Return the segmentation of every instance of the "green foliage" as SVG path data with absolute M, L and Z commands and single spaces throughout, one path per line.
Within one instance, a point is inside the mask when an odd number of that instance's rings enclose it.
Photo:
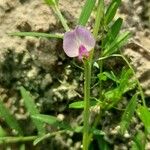
M 21 144 L 19 148 L 19 150 L 25 150 L 26 148 L 25 149 L 25 144 Z
M 44 140 L 53 136 L 54 136 L 59 133 L 59 134 L 65 132 L 65 130 L 60 130 L 55 132 L 44 134 L 46 135 L 43 135 L 34 140 L 33 144 L 34 146 L 38 144 L 40 142 Z
M 2 102 L 1 98 L 0 100 L 0 117 L 4 119 L 4 120 L 8 125 L 11 129 L 15 130 L 19 135 L 23 135 L 22 129 L 21 128 L 17 120 L 16 119 L 4 105 Z
M 76 101 L 78 102 L 74 102 L 70 104 L 69 103 L 69 108 L 79 109 L 83 109 L 84 107 L 84 101 Z
M 85 4 L 80 15 L 80 16 L 78 24 L 81 25 L 85 26 L 88 21 L 89 18 L 95 5 L 96 1 L 97 0 L 86 0 Z
M 137 102 L 137 94 L 136 94 L 134 95 L 133 95 L 132 99 L 131 99 L 126 108 L 122 116 L 122 118 L 120 124 L 120 133 L 123 135 L 128 128 L 130 124 L 130 122 L 134 114 L 136 108 Z
M 74 102 L 70 104 L 69 103 L 69 108 L 79 109 L 83 109 L 84 107 L 84 101 L 76 101 L 78 102 Z M 97 102 L 93 100 L 90 101 L 90 106 L 92 106 L 96 105 Z
M 105 141 L 104 136 L 98 136 L 96 137 L 99 149 L 100 150 L 111 150 L 111 149 L 108 143 Z
M 132 70 L 130 69 L 123 68 L 120 76 L 120 79 L 117 79 L 117 87 L 115 88 L 113 88 L 109 90 L 104 93 L 104 96 L 106 100 L 106 102 L 104 101 L 103 103 L 107 103 L 106 108 L 109 109 L 115 106 L 121 99 L 124 93 L 126 93 L 128 91 L 133 90 L 131 89 L 135 88 L 136 84 L 136 81 L 134 80 L 130 80 L 133 75 Z
M 131 33 L 127 31 L 128 32 L 125 32 L 117 36 L 116 40 L 115 38 L 114 40 L 111 44 L 107 45 L 106 49 L 104 51 L 103 56 L 106 56 L 107 54 L 107 56 L 112 54 L 116 52 L 117 52 L 117 50 L 127 43 L 128 39 L 131 37 Z
M 131 150 L 145 150 L 146 142 L 146 136 L 142 131 L 138 131 L 138 132 L 133 141 L 134 141 L 132 145 Z
M 30 116 L 34 115 L 39 114 L 39 112 L 37 108 L 36 107 L 36 103 L 35 105 L 34 100 L 28 91 L 25 91 L 27 90 L 23 87 L 21 87 L 20 90 L 21 94 L 23 99 L 28 112 L 30 115 Z M 33 122 L 36 127 L 37 127 L 38 133 L 40 135 L 45 133 L 44 124 L 45 123 L 43 123 L 38 120 L 32 119 Z
M 59 5 L 58 4 L 59 0 L 44 0 L 46 4 L 50 5 L 51 6 Z
M 95 23 L 94 27 L 93 32 L 94 37 L 97 38 L 98 33 L 101 28 L 103 28 L 104 13 L 104 7 L 105 9 L 104 4 L 104 0 L 99 0 L 98 3 L 97 13 L 96 16 Z
M 53 116 L 47 115 L 38 114 L 36 115 L 32 115 L 32 119 L 33 118 L 43 123 L 46 123 L 55 127 L 59 128 L 63 129 L 61 128 L 68 130 L 72 130 L 72 128 L 70 127 L 71 126 L 66 123 L 67 122 L 61 121 L 57 118 Z
M 115 82 L 117 83 L 121 82 L 119 80 L 111 70 L 110 74 L 109 72 L 103 72 L 99 74 L 98 75 L 99 80 L 107 81 L 105 80 L 110 79 Z
M 47 33 L 33 32 L 14 32 L 12 33 L 8 33 L 9 35 L 14 36 L 21 36 L 19 37 L 28 36 L 39 37 L 52 38 L 58 38 L 62 39 L 63 37 L 63 35 L 59 34 L 51 34 Z
M 150 112 L 147 107 L 143 106 L 141 106 L 137 109 L 137 113 L 139 117 L 143 123 L 146 130 L 150 135 Z
M 114 41 L 117 37 L 121 29 L 121 28 L 123 21 L 121 18 L 118 18 L 110 28 L 108 31 L 107 35 L 106 36 L 103 41 L 103 45 L 104 49 L 106 46 L 107 48 L 109 44 L 110 45 L 113 41 L 114 43 Z
M 110 23 L 113 19 L 121 2 L 121 0 L 112 0 L 112 1 L 107 10 L 105 16 L 105 23 L 106 25 Z
M 119 88 L 119 90 L 122 94 L 126 93 L 126 92 L 131 90 L 135 88 L 136 84 L 137 84 L 134 78 L 133 77 L 133 73 L 131 69 L 129 69 L 123 68 L 121 74 L 119 82 L 120 84 L 118 88 Z
M 7 135 L 6 131 L 0 126 L 0 137 L 3 137 Z

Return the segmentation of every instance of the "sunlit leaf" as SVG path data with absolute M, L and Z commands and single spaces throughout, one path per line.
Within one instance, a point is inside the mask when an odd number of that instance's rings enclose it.
M 112 0 L 112 1 L 107 10 L 105 16 L 105 24 L 109 24 L 113 19 L 121 2 L 121 0 Z
M 76 101 L 78 102 L 74 102 L 69 105 L 69 108 L 79 109 L 83 109 L 84 107 L 84 101 Z M 90 106 L 92 106 L 96 105 L 97 102 L 93 100 L 90 101 Z
M 84 101 L 76 101 L 78 102 L 74 102 L 70 104 L 69 103 L 69 108 L 82 109 L 84 108 Z
M 49 6 L 53 6 L 58 5 L 58 1 L 60 0 L 44 0 L 46 4 L 51 5 Z
M 78 24 L 81 25 L 85 26 L 88 21 L 89 18 L 95 5 L 96 1 L 97 0 L 86 0 L 85 4 L 80 15 L 80 16 Z
M 143 123 L 145 127 L 145 128 L 149 134 L 150 132 L 150 112 L 147 107 L 143 106 L 140 106 L 137 111 L 139 117 Z
M 0 137 L 3 137 L 7 135 L 6 131 L 0 126 Z
M 106 81 L 107 80 L 107 76 L 103 73 L 99 73 L 98 75 L 98 79 L 102 81 Z

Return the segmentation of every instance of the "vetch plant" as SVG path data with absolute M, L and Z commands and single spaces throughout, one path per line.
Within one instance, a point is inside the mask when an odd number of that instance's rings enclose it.
M 80 132 L 83 134 L 82 145 L 83 150 L 94 149 L 96 145 L 93 145 L 94 139 L 97 143 L 98 150 L 109 149 L 109 142 L 104 139 L 104 135 L 106 135 L 102 129 L 102 117 L 104 117 L 106 111 L 110 111 L 116 108 L 121 112 L 124 110 L 121 119 L 118 123 L 120 129 L 118 134 L 123 135 L 128 129 L 135 112 L 136 112 L 147 130 L 139 132 L 135 138 L 133 148 L 137 147 L 140 142 L 140 147 L 144 150 L 145 147 L 137 138 L 144 136 L 144 140 L 149 132 L 150 126 L 146 119 L 150 113 L 147 109 L 143 92 L 139 82 L 133 69 L 128 60 L 122 54 L 121 47 L 126 44 L 131 35 L 128 31 L 120 33 L 123 21 L 121 18 L 113 19 L 122 0 L 112 0 L 107 8 L 104 1 L 105 0 L 86 0 L 77 24 L 75 29 L 71 29 L 68 25 L 66 20 L 59 9 L 59 0 L 44 0 L 53 10 L 56 15 L 59 19 L 65 31 L 64 35 L 60 34 L 40 33 L 35 32 L 11 33 L 11 35 L 20 36 L 29 36 L 53 38 L 58 38 L 63 39 L 63 49 L 67 56 L 73 58 L 74 57 L 80 61 L 80 65 L 84 65 L 84 79 L 83 100 L 74 102 L 69 105 L 69 108 L 76 109 L 83 109 L 83 127 L 81 124 L 76 128 L 71 127 L 68 123 L 60 120 L 54 116 L 40 114 L 34 104 L 30 94 L 22 87 L 20 90 L 26 107 L 34 124 L 38 131 L 38 136 L 28 137 L 14 137 L 15 142 L 35 140 L 32 144 L 36 145 L 41 141 L 56 135 L 57 133 L 61 134 L 67 131 L 75 132 Z M 104 64 L 107 64 L 107 61 L 114 58 L 119 58 L 123 60 L 124 65 L 118 72 L 117 68 L 113 68 L 112 70 L 106 69 Z M 122 110 L 117 105 L 125 98 L 127 93 L 130 93 L 130 101 Z M 92 31 L 88 30 L 86 25 L 94 9 L 94 21 Z M 44 127 L 45 123 L 59 129 L 55 132 L 49 133 L 45 133 Z M 22 131 L 13 117 L 13 127 L 20 132 L 18 135 L 23 135 Z M 9 114 L 2 105 L 3 111 L 0 111 L 0 116 L 4 117 L 4 114 Z M 98 95 L 93 95 L 91 91 L 95 88 L 98 92 Z M 7 137 L 0 139 L 0 141 L 7 142 Z M 141 106 L 137 105 L 139 98 L 142 102 Z M 8 118 L 6 120 L 9 125 L 11 124 Z M 135 141 L 139 141 L 137 145 Z
M 77 57 L 81 60 L 82 58 L 84 65 L 84 74 L 85 78 L 84 91 L 84 120 L 83 139 L 83 149 L 88 149 L 89 141 L 89 131 L 90 127 L 89 125 L 89 121 L 90 97 L 90 83 L 91 69 L 91 65 L 89 61 L 89 52 L 94 48 L 95 44 L 95 40 L 91 33 L 85 28 L 78 26 L 77 26 L 74 31 L 70 31 L 65 33 L 64 37 L 63 46 L 65 53 L 70 57 Z

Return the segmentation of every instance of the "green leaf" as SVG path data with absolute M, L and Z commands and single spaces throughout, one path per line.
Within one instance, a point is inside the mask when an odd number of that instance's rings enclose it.
M 98 79 L 102 81 L 106 81 L 107 80 L 107 76 L 103 73 L 99 73 L 98 75 Z
M 122 118 L 120 124 L 120 133 L 123 135 L 128 128 L 130 124 L 130 122 L 134 114 L 136 108 L 137 102 L 137 94 L 136 94 L 134 95 L 133 95 L 132 99 L 131 99 L 126 108 L 122 116 Z
M 103 43 L 103 47 L 107 47 L 108 43 L 110 45 L 116 38 L 119 33 L 120 32 L 123 21 L 121 18 L 118 18 L 111 27 L 108 31 L 108 32 L 105 39 L 104 39 Z
M 97 6 L 96 14 L 95 23 L 93 30 L 93 34 L 96 39 L 99 31 L 100 30 L 103 28 L 104 11 L 104 0 L 99 0 Z
M 53 6 L 58 5 L 58 1 L 60 0 L 44 0 L 46 4 L 51 5 L 49 6 Z
M 101 77 L 99 78 L 101 80 L 103 79 L 105 81 L 108 78 L 111 79 L 112 81 L 119 83 L 119 81 L 116 76 L 114 75 L 114 73 L 111 71 L 111 73 L 108 72 L 104 72 L 102 73 L 102 77 L 101 76 L 99 76 L 100 74 L 98 74 L 98 77 Z M 104 77 L 103 76 L 104 76 Z M 103 77 L 103 78 L 102 77 Z M 101 78 L 102 78 L 102 79 Z
M 6 122 L 10 128 L 16 130 L 14 131 L 18 132 L 19 135 L 23 135 L 22 129 L 21 129 L 19 124 L 15 117 L 10 113 L 9 109 L 6 108 L 2 102 L 1 98 L 0 101 L 0 117 L 4 119 L 5 122 L 6 120 Z
M 140 106 L 137 111 L 137 113 L 139 117 L 143 123 L 147 132 L 150 134 L 150 113 L 147 107 L 143 106 Z
M 69 108 L 79 109 L 83 109 L 84 107 L 84 101 L 76 101 L 78 102 L 74 102 L 70 104 L 69 103 Z M 90 102 L 90 106 L 92 106 L 96 105 L 97 102 L 95 100 L 91 100 Z
M 138 132 L 133 141 L 134 141 L 132 145 L 131 150 L 145 150 L 146 142 L 146 136 L 142 131 L 138 131 Z
M 116 105 L 121 99 L 123 94 L 130 90 L 134 89 L 135 88 L 137 83 L 136 82 L 136 81 L 132 79 L 131 81 L 131 77 L 133 76 L 132 70 L 130 69 L 123 68 L 121 74 L 120 79 L 118 81 L 117 87 L 106 92 L 105 93 L 104 95 L 107 100 L 107 106 L 108 104 L 107 108 L 109 109 Z
M 111 147 L 110 149 L 109 143 L 106 141 L 105 140 L 104 136 L 96 136 L 95 138 L 97 141 L 98 146 L 98 150 L 110 150 L 113 148 Z
M 93 134 L 96 135 L 106 135 L 105 132 L 104 132 L 101 130 L 95 128 L 95 129 L 92 130 Z
M 63 39 L 63 35 L 61 34 L 51 34 L 47 33 L 33 32 L 15 32 L 11 33 L 8 33 L 8 35 L 15 36 L 20 36 L 21 37 L 26 36 L 39 37 L 52 38 L 58 38 Z
M 119 48 L 126 44 L 128 40 L 131 36 L 131 33 L 129 32 L 125 32 L 123 33 L 116 38 L 112 43 L 112 44 L 107 47 L 104 51 L 103 56 L 106 56 L 107 54 L 107 56 L 112 54 L 116 52 Z
M 121 0 L 113 0 L 109 6 L 106 12 L 105 17 L 105 23 L 106 25 L 110 23 L 113 19 L 121 2 Z
M 59 134 L 66 132 L 66 130 L 58 130 L 60 131 L 56 131 L 49 133 L 46 134 L 41 136 L 34 140 L 33 144 L 34 146 L 38 144 L 40 142 L 46 139 L 56 135 Z
M 89 18 L 95 5 L 96 1 L 97 0 L 86 0 L 85 4 L 80 15 L 80 16 L 78 24 L 81 25 L 85 26 L 88 21 Z
M 7 134 L 5 130 L 0 126 L 0 137 L 5 137 Z
M 74 102 L 70 104 L 69 103 L 69 108 L 79 109 L 83 109 L 84 107 L 84 101 L 76 101 L 78 102 Z
M 106 92 L 105 93 L 104 95 L 107 100 L 109 100 L 109 105 L 111 105 L 120 99 L 122 95 L 123 94 L 119 92 L 121 91 L 117 90 L 119 89 L 117 88 L 110 90 Z
M 53 126 L 58 128 L 62 128 L 68 130 L 72 130 L 72 128 L 70 127 L 71 126 L 66 123 L 67 122 L 61 121 L 57 118 L 53 116 L 40 114 L 36 114 L 38 115 L 32 115 L 32 119 L 33 118 L 41 122 L 46 123 Z
M 25 149 L 25 144 L 21 144 L 19 147 L 19 150 L 25 150 L 26 148 Z
M 28 112 L 30 115 L 30 116 L 34 115 L 39 114 L 39 112 L 37 108 L 36 107 L 36 103 L 35 105 L 34 100 L 28 91 L 25 91 L 27 90 L 23 87 L 21 87 L 20 90 L 21 94 L 23 99 Z M 43 123 L 38 120 L 36 120 L 32 119 L 32 120 L 34 124 L 37 128 L 39 136 L 40 135 L 41 135 L 45 133 L 44 124 L 45 123 Z
M 120 84 L 119 89 L 122 94 L 123 92 L 123 94 L 130 90 L 133 90 L 131 89 L 135 88 L 136 84 L 137 84 L 135 80 L 133 79 L 131 81 L 132 76 L 133 77 L 133 73 L 131 69 L 129 69 L 123 68 L 121 73 L 120 82 L 119 80 Z

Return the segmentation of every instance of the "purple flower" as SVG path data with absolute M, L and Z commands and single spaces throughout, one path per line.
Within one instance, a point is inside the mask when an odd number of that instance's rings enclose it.
M 95 40 L 93 36 L 90 32 L 90 31 L 83 27 L 79 26 L 78 26 L 72 31 L 66 32 L 64 36 L 63 44 L 63 48 L 67 56 L 72 57 L 77 57 L 81 60 L 84 56 L 85 57 L 87 58 L 89 55 L 89 51 L 93 49 L 95 45 Z

